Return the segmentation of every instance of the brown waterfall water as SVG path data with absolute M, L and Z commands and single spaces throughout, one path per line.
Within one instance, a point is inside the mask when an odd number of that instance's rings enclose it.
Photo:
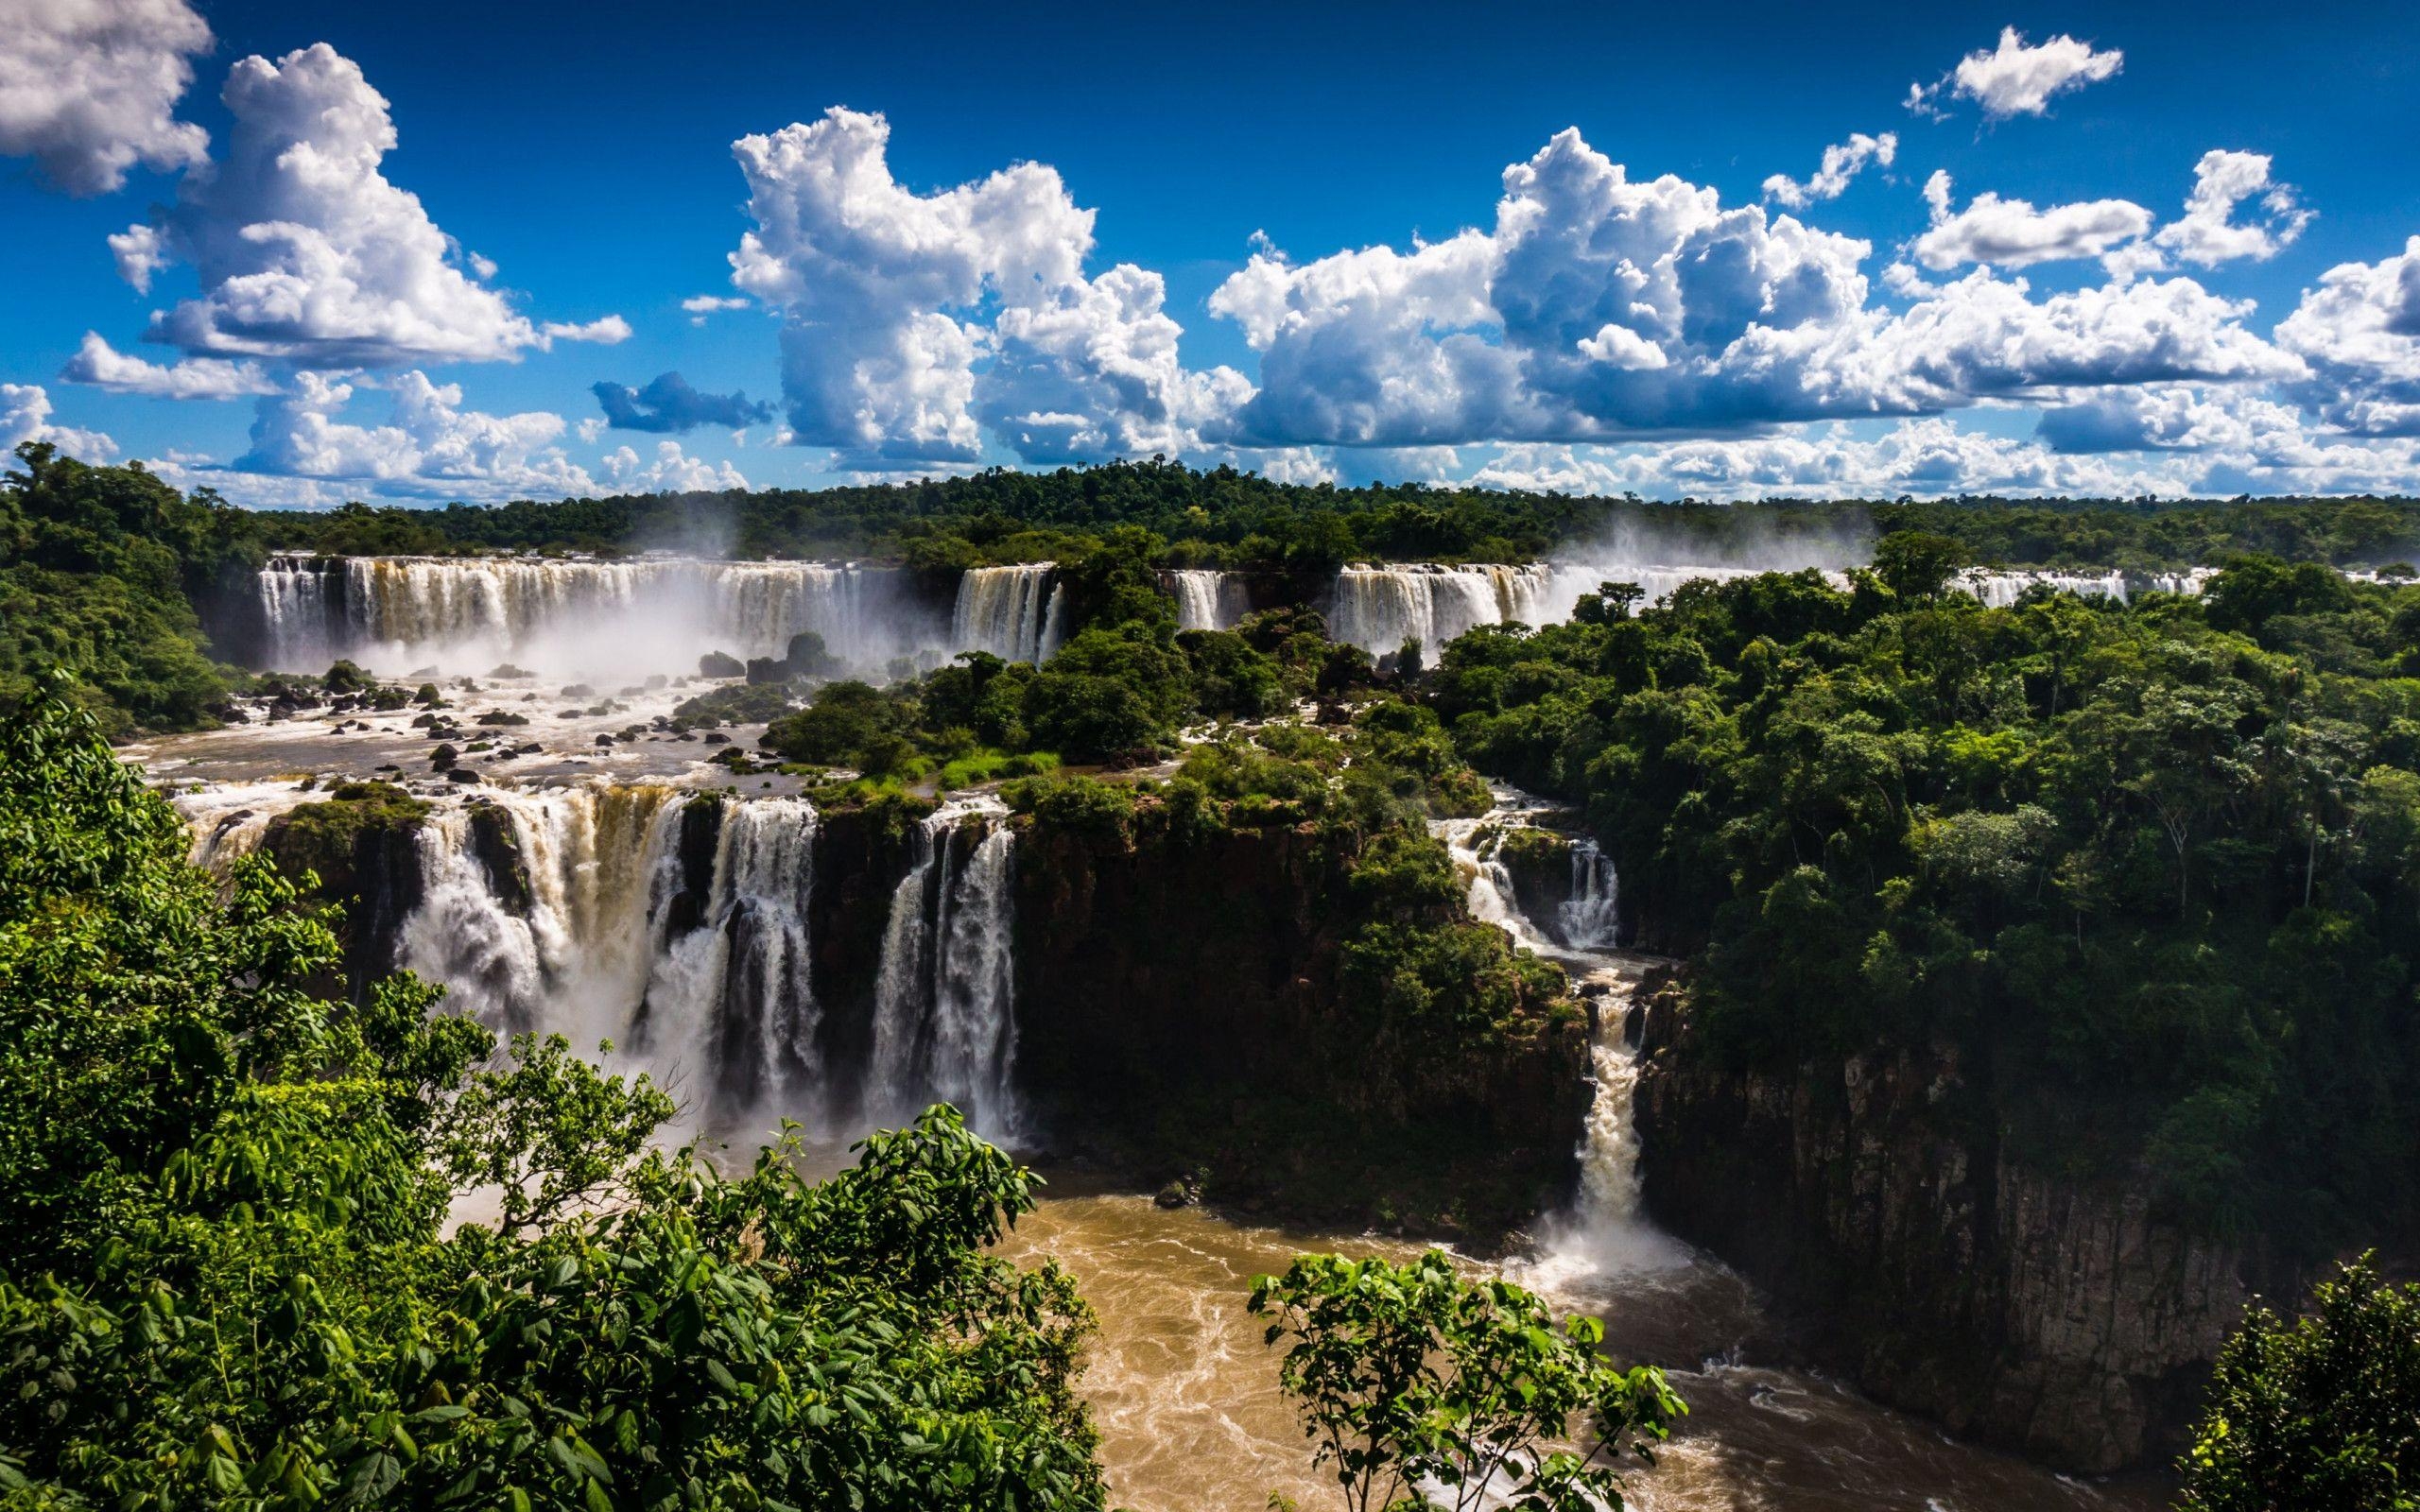
M 1631 1504 L 1647 1512 L 2149 1512 L 2166 1503 L 2154 1486 L 2072 1481 L 2014 1457 L 1951 1440 L 1931 1425 L 1881 1408 L 1819 1374 L 1761 1363 L 1789 1357 L 1750 1287 L 1727 1271 L 1651 1230 L 1608 1237 L 1611 1264 L 1599 1269 L 1565 1254 L 1505 1269 L 1570 1311 L 1587 1310 L 1606 1321 L 1606 1349 L 1616 1361 L 1663 1363 L 1692 1412 L 1655 1467 L 1633 1473 Z M 1075 1275 L 1101 1320 L 1081 1385 L 1097 1415 L 1113 1504 L 1143 1512 L 1259 1512 L 1273 1492 L 1295 1498 L 1306 1512 L 1340 1504 L 1335 1486 L 1313 1475 L 1309 1447 L 1276 1387 L 1275 1357 L 1243 1306 L 1253 1275 L 1282 1270 L 1295 1253 L 1315 1249 L 1407 1258 L 1419 1246 L 1368 1236 L 1246 1225 L 1197 1209 L 1159 1210 L 1147 1195 L 1082 1189 L 1079 1177 L 1063 1175 L 1038 1211 L 1022 1221 L 1003 1251 L 1024 1262 L 1052 1257 Z

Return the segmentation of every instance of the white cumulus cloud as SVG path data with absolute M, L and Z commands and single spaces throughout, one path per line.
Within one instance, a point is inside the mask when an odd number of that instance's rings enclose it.
M 281 387 L 255 362 L 211 358 L 188 358 L 169 365 L 157 364 L 136 355 L 116 352 L 99 334 L 88 331 L 76 353 L 59 375 L 65 381 L 112 392 L 178 399 L 225 399 L 278 393 Z
M 2377 435 L 2420 435 L 2420 236 L 2412 236 L 2401 254 L 2373 264 L 2348 263 L 2328 269 L 2275 331 L 2277 343 L 2308 365 L 2308 381 L 2294 387 L 2293 395 L 2326 422 L 2351 432 Z
M 2162 228 L 2152 239 L 2156 247 L 2183 261 L 2206 267 L 2236 259 L 2266 260 L 2297 239 L 2314 214 L 2299 204 L 2295 188 L 2273 180 L 2271 156 L 2244 151 L 2211 150 L 2199 160 L 2184 217 Z M 2240 223 L 2234 218 L 2238 206 L 2256 198 L 2261 218 Z
M 1854 132 L 1846 143 L 1825 146 L 1816 174 L 1802 183 L 1781 173 L 1768 177 L 1761 187 L 1765 196 L 1790 209 L 1803 209 L 1815 202 L 1838 198 L 1870 162 L 1887 167 L 1893 163 L 1899 143 L 1895 132 L 1882 132 L 1878 136 Z
M 979 456 L 986 423 L 1028 459 L 1071 460 L 1189 445 L 1201 421 L 1232 402 L 1244 386 L 1233 373 L 1188 374 L 1180 366 L 1159 276 L 1123 264 L 1092 280 L 1082 270 L 1093 243 L 1094 212 L 1076 206 L 1054 168 L 1022 163 L 969 183 L 921 195 L 896 182 L 886 161 L 890 124 L 881 116 L 834 108 L 818 120 L 735 143 L 756 224 L 732 256 L 735 285 L 779 309 L 787 424 L 795 443 L 833 448 L 849 467 L 869 470 L 973 464 Z
M 748 489 L 749 481 L 728 462 L 716 463 L 686 455 L 679 442 L 665 439 L 655 444 L 652 456 L 644 460 L 635 449 L 626 444 L 604 455 L 601 464 L 604 485 L 617 492 L 637 493 L 717 491 Z
M 594 493 L 596 488 L 589 473 L 566 457 L 557 443 L 566 427 L 561 415 L 540 411 L 499 416 L 463 408 L 459 386 L 437 384 L 416 369 L 386 381 L 391 405 L 386 423 L 363 426 L 341 418 L 355 395 L 355 384 L 305 369 L 285 392 L 261 401 L 251 431 L 251 449 L 229 466 L 233 472 L 366 485 L 382 493 L 455 497 L 474 502 Z
M 1940 114 L 1939 97 L 1945 92 L 1952 97 L 1974 101 L 1987 119 L 1999 120 L 2021 114 L 2043 115 L 2053 96 L 2115 76 L 2122 68 L 2123 55 L 2119 50 L 2098 51 L 2088 43 L 2061 33 L 2039 44 L 2028 44 L 2014 26 L 2004 27 L 1996 49 L 1967 54 L 1950 73 L 1932 85 L 1913 84 L 1906 103 L 1908 109 L 1924 114 Z
M 50 424 L 52 407 L 45 389 L 42 386 L 0 383 L 0 453 L 27 441 L 45 442 L 85 462 L 105 463 L 116 455 L 118 449 L 113 439 L 101 432 Z
M 174 119 L 175 108 L 193 79 L 191 58 L 214 45 L 210 28 L 184 0 L 0 0 L 0 156 L 32 157 L 47 179 L 73 195 L 93 195 L 118 189 L 135 163 L 164 171 L 199 163 L 206 158 L 208 136 L 199 127 Z
M 584 326 L 535 326 L 481 281 L 414 195 L 387 180 L 380 165 L 398 139 L 387 104 L 354 63 L 322 43 L 275 61 L 250 56 L 233 66 L 221 97 L 234 119 L 225 157 L 187 174 L 179 196 L 146 239 L 141 227 L 111 241 L 122 271 L 140 286 L 170 256 L 194 266 L 201 291 L 156 318 L 148 336 L 199 355 L 272 358 L 313 369 L 397 367 L 429 361 L 506 359 L 557 338 L 618 340 L 629 329 L 616 316 Z
M 1640 182 L 1569 130 L 1506 173 L 1495 226 L 1399 250 L 1377 246 L 1296 264 L 1265 244 L 1210 299 L 1212 313 L 1235 320 L 1261 356 L 1260 386 L 1224 438 L 1236 444 L 1392 447 L 1505 441 L 1562 443 L 1731 433 L 1806 421 L 1919 414 L 2062 387 L 2202 380 L 2252 381 L 2292 375 L 2300 367 L 2243 326 L 2252 305 L 2215 297 L 2188 279 L 2122 284 L 2038 298 L 2027 284 L 1983 271 L 1938 284 L 1895 263 L 1885 283 L 1911 306 L 1896 316 L 1874 304 L 1863 266 L 1871 246 L 1756 207 L 1724 208 L 1715 191 L 1668 176 Z M 1978 249 L 2016 265 L 2043 259 L 2060 244 L 2017 224 L 2048 218 L 2075 256 L 2148 229 L 2150 215 L 2135 208 L 2104 229 L 1994 199 L 1960 230 L 1963 249 L 1951 256 L 1946 233 L 1926 261 L 1951 267 Z M 1946 179 L 1933 184 L 1939 220 L 1951 225 Z
M 2005 199 L 1990 190 L 1979 195 L 1962 210 L 1952 212 L 1952 183 L 1947 172 L 1937 169 L 1927 180 L 1924 191 L 1930 208 L 1930 227 L 1911 244 L 1915 258 L 1933 271 L 1945 271 L 1969 263 L 2014 268 L 2050 261 L 2096 258 L 2150 232 L 2153 217 L 2147 209 L 2121 198 L 2082 201 L 2038 209 L 2024 199 Z

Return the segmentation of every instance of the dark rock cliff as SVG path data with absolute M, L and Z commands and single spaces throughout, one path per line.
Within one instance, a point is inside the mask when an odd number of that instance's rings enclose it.
M 1539 1010 L 1491 1041 L 1456 1048 L 1348 1009 L 1339 977 L 1349 861 L 1304 829 L 1219 829 L 1193 839 L 1150 829 L 1133 837 L 1034 825 L 1028 828 L 1018 856 L 1019 1078 L 1047 1134 L 1154 1179 L 1192 1177 L 1222 1203 L 1467 1235 L 1484 1245 L 1561 1198 L 1573 1178 L 1587 1101 L 1585 1014 Z
M 2066 1181 L 2015 1164 L 1979 1117 L 1957 1055 L 1946 1048 L 1807 1065 L 1788 1075 L 1720 1069 L 1703 1052 L 1687 1022 L 1685 990 L 1668 986 L 1650 1003 L 1636 1105 L 1646 1203 L 1658 1222 L 1733 1263 L 1799 1315 L 1813 1349 L 1880 1400 L 1939 1418 L 1953 1431 L 2081 1470 L 2109 1471 L 2168 1457 L 2195 1408 L 2216 1352 L 2239 1317 L 2247 1297 L 2248 1257 L 2159 1220 L 2142 1190 Z

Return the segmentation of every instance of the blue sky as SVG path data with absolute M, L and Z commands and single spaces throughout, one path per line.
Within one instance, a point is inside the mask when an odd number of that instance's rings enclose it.
M 2390 6 L 1903 8 L 1238 7 L 1185 17 L 1137 8 L 869 8 L 425 5 L 395 9 L 111 0 L 71 9 L 1 0 L 32 33 L 0 94 L 0 439 L 37 435 L 260 504 L 533 496 L 668 486 L 805 484 L 1167 452 L 1304 479 L 1417 476 L 1674 495 L 2003 491 L 2379 491 L 2420 489 L 2420 10 Z M 1803 189 L 1833 146 L 1843 172 Z

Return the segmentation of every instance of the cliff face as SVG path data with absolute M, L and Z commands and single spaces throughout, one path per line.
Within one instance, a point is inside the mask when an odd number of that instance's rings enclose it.
M 1193 1177 L 1219 1202 L 1469 1235 L 1485 1244 L 1561 1198 L 1572 1179 L 1588 1101 L 1584 1015 L 1539 1013 L 1488 1043 L 1447 1046 L 1346 1008 L 1340 977 L 1348 859 L 1328 852 L 1306 830 L 1237 828 L 1183 840 L 1164 832 L 1127 838 L 1032 825 L 1018 853 L 1019 1078 L 1049 1135 L 1159 1179 Z
M 421 901 L 422 887 L 418 835 L 428 807 L 389 784 L 372 782 L 341 785 L 325 800 L 300 805 L 269 821 L 260 846 L 285 876 L 299 880 L 308 873 L 319 877 L 318 897 L 341 905 L 343 913 L 339 933 L 344 948 L 345 992 L 357 997 L 394 968 L 396 944 L 405 919 Z
M 1788 1076 L 1717 1069 L 1699 1052 L 1680 989 L 1667 987 L 1649 1006 L 1637 1108 L 1646 1202 L 1659 1222 L 1734 1264 L 1801 1314 L 1815 1350 L 1880 1400 L 1937 1418 L 1953 1431 L 2082 1470 L 2107 1471 L 2167 1457 L 2197 1404 L 2214 1355 L 2242 1314 L 2247 1257 L 2156 1219 L 2143 1191 L 2079 1185 L 2022 1168 L 2003 1156 L 1974 1105 L 1956 1054 L 1945 1049 L 1809 1065 Z

